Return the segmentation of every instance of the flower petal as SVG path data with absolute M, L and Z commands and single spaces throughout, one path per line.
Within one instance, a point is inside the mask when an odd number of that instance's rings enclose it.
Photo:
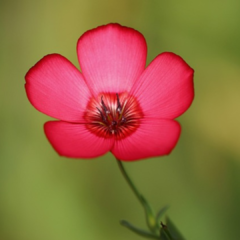
M 119 24 L 111 24 L 99 27 L 95 29 L 88 31 L 80 37 L 77 47 L 79 62 L 84 76 L 89 87 L 96 96 L 100 92 L 120 93 L 125 91 L 129 91 L 136 80 L 144 70 L 146 62 L 147 49 L 146 42 L 142 34 L 135 30 L 130 28 L 120 26 Z
M 101 138 L 93 134 L 86 128 L 85 124 L 75 124 L 59 121 L 51 121 L 46 123 L 45 123 L 44 127 L 45 133 L 48 139 L 54 148 L 60 155 L 73 158 L 91 158 L 100 156 L 104 154 L 109 151 L 112 147 L 113 143 L 113 138 Z
M 88 100 L 90 97 L 90 92 L 79 70 L 74 65 L 61 55 L 56 54 L 52 54 L 44 57 L 34 66 L 29 70 L 25 77 L 26 81 L 25 87 L 29 100 L 36 109 L 52 117 L 66 121 L 77 122 L 83 121 L 82 117 Z
M 145 115 L 147 117 L 164 118 L 173 119 L 179 116 L 186 111 L 191 104 L 194 96 L 193 81 L 193 71 L 181 57 L 170 52 L 166 52 L 157 56 L 150 64 L 146 69 L 140 78 L 135 84 L 132 90 L 133 95 L 135 95 L 138 99 Z
M 131 135 L 124 139 L 115 142 L 112 152 L 119 160 L 127 161 L 131 161 L 138 160 L 151 157 L 160 156 L 169 154 L 176 144 L 179 138 L 180 134 L 181 128 L 179 123 L 173 120 L 157 119 L 145 119 L 139 128 Z

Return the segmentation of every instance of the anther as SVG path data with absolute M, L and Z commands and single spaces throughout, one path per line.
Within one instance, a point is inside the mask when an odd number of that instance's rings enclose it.
M 126 122 L 126 118 L 122 117 L 121 122 L 121 123 L 125 123 Z
M 121 113 L 122 109 L 121 104 L 120 102 L 118 93 L 116 93 L 117 99 L 117 107 L 116 111 L 119 113 Z

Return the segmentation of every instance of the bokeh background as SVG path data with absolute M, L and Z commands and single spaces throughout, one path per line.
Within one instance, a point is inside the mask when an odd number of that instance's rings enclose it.
M 20 0 L 0 0 L 1 33 L 0 44 L 1 97 L 0 106 L 0 235 L 0 240 L 74 240 L 111 239 L 118 240 L 127 239 L 136 240 L 141 238 L 119 225 L 119 220 L 126 219 L 140 227 L 145 228 L 144 214 L 139 204 L 125 182 L 112 155 L 108 154 L 95 160 L 72 160 L 58 156 L 46 139 L 43 132 L 43 123 L 51 119 L 33 108 L 27 99 L 24 88 L 24 77 L 29 68 L 45 55 L 52 53 L 59 53 L 70 59 L 77 67 L 76 43 L 78 39 L 86 30 L 111 22 L 116 22 L 136 29 L 143 33 L 148 43 L 148 63 L 160 52 L 171 51 L 181 55 L 195 71 L 195 99 L 191 107 L 179 120 L 182 126 L 182 134 L 178 145 L 169 156 L 130 163 L 126 163 L 126 168 L 139 188 L 156 210 L 168 204 L 170 208 L 167 213 L 188 240 L 214 240 L 239 239 L 240 213 L 240 129 L 239 125 L 240 111 L 240 1 L 236 0 L 169 1 L 153 0 L 91 0 L 87 1 L 79 0 L 44 0 L 40 1 Z

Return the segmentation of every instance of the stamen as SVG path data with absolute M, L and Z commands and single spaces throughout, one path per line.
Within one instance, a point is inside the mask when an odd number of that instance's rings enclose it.
M 96 107 L 99 112 L 104 123 L 107 123 L 107 119 L 106 118 L 103 114 L 101 110 L 97 107 Z
M 101 96 L 101 101 L 102 107 L 105 113 L 107 114 L 111 113 L 110 112 L 107 108 L 103 100 L 103 96 Z
M 128 136 L 134 132 L 139 127 L 141 119 L 143 116 L 140 106 L 136 98 L 126 93 L 100 93 L 97 99 L 95 98 L 91 98 L 87 106 L 87 110 L 84 116 L 86 121 L 86 126 L 90 131 L 98 136 L 106 138 L 113 137 L 117 139 L 122 139 Z
M 122 110 L 122 107 L 120 102 L 118 93 L 116 93 L 117 99 L 117 107 L 116 111 L 120 114 Z
M 121 123 L 125 123 L 126 122 L 126 118 L 122 117 L 121 122 Z

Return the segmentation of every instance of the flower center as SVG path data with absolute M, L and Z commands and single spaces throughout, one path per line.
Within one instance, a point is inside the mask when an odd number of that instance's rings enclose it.
M 122 139 L 128 136 L 134 132 L 139 127 L 143 114 L 139 104 L 136 98 L 126 93 L 103 93 L 98 95 L 98 99 L 91 98 L 87 106 L 87 110 L 85 113 L 84 117 L 87 123 L 86 124 L 87 128 L 93 133 L 99 136 L 107 138 L 115 136 L 118 139 Z

